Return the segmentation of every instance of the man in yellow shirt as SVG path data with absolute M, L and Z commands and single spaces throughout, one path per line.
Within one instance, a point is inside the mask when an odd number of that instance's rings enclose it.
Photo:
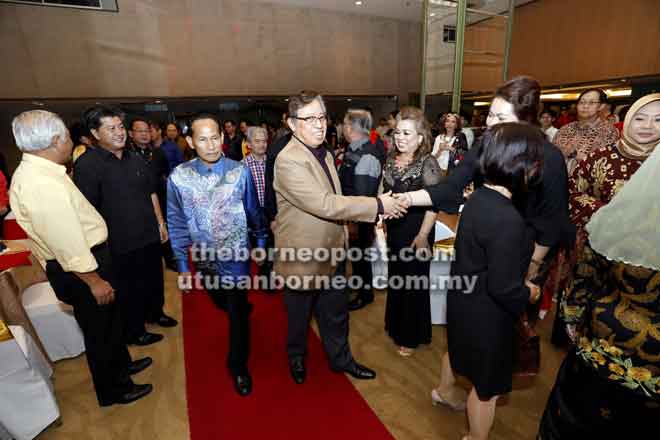
M 65 164 L 70 160 L 73 145 L 65 125 L 58 115 L 42 110 L 22 112 L 11 124 L 17 147 L 23 152 L 22 160 L 15 172 L 10 189 L 11 205 L 19 224 L 34 242 L 33 252 L 46 261 L 46 273 L 58 299 L 73 306 L 75 317 L 84 335 L 87 359 L 100 406 L 108 406 L 116 403 L 123 404 L 138 400 L 152 391 L 152 384 L 136 385 L 129 376 L 148 367 L 153 362 L 149 357 L 131 362 L 130 354 L 122 340 L 120 311 L 115 302 L 114 278 L 109 250 L 106 243 L 108 231 L 103 219 L 67 176 Z

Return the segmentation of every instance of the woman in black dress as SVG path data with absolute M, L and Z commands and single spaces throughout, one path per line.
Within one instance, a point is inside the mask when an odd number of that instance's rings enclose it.
M 387 243 L 390 253 L 388 265 L 388 275 L 391 281 L 396 277 L 405 282 L 399 284 L 391 283 L 388 292 L 385 319 L 385 329 L 399 348 L 398 353 L 402 356 L 410 356 L 419 344 L 427 344 L 431 342 L 430 290 L 428 285 L 416 285 L 411 282 L 414 276 L 418 280 L 428 280 L 430 269 L 436 212 L 425 208 L 411 208 L 407 215 L 399 219 L 386 220 Z M 402 192 L 416 190 L 438 183 L 442 179 L 437 161 L 430 154 L 430 129 L 422 111 L 413 107 L 404 107 L 396 117 L 397 123 L 393 134 L 394 144 L 383 170 L 385 192 Z M 410 261 L 402 261 L 401 255 L 420 255 Z
M 471 291 L 467 285 L 449 291 L 447 309 L 448 355 L 443 356 L 441 385 L 431 393 L 434 401 L 457 407 L 452 401 L 461 391 L 456 385 L 455 373 L 467 377 L 473 386 L 466 401 L 470 432 L 466 438 L 472 440 L 487 439 L 493 422 L 497 396 L 510 392 L 512 384 L 514 326 L 528 302 L 536 302 L 541 290 L 525 278 L 533 249 L 533 238 L 523 218 L 513 204 L 512 197 L 526 191 L 529 183 L 536 179 L 542 166 L 544 136 L 538 128 L 516 123 L 495 124 L 484 136 L 480 164 L 485 183 L 471 195 L 464 207 L 455 242 L 456 260 L 452 263 L 451 273 L 452 277 L 471 277 L 476 280 Z

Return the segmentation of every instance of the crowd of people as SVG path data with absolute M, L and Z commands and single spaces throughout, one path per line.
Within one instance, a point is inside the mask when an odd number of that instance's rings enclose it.
M 184 292 L 203 287 L 229 318 L 227 367 L 237 394 L 248 396 L 254 384 L 247 365 L 250 353 L 250 284 L 240 282 L 258 275 L 271 280 L 281 276 L 288 323 L 286 349 L 292 380 L 304 384 L 310 314 L 315 315 L 330 368 L 358 379 L 374 379 L 378 373 L 354 359 L 348 340 L 350 311 L 362 309 L 374 301 L 371 262 L 367 257 L 378 227 L 386 230 L 389 278 L 416 279 L 429 277 L 437 212 L 461 214 L 450 275 L 474 279 L 471 289 L 451 287 L 447 299 L 447 352 L 438 361 L 439 385 L 430 392 L 431 401 L 468 414 L 469 440 L 487 439 L 494 421 L 497 398 L 511 392 L 520 322 L 534 326 L 541 294 L 558 299 L 552 341 L 568 350 L 539 426 L 539 438 L 547 440 L 648 432 L 660 407 L 660 262 L 658 251 L 660 152 L 660 93 L 642 97 L 629 108 L 620 127 L 607 109 L 607 96 L 599 89 L 584 90 L 577 102 L 577 120 L 565 117 L 558 129 L 554 111 L 541 108 L 539 83 L 531 77 L 516 77 L 495 90 L 482 136 L 466 127 L 464 116 L 444 113 L 433 127 L 419 108 L 403 107 L 375 123 L 370 109 L 351 108 L 331 131 L 323 96 L 307 90 L 290 98 L 281 129 L 219 120 L 206 112 L 190 118 L 185 136 L 174 122 L 162 126 L 139 117 L 127 122 L 122 111 L 101 104 L 88 109 L 70 135 L 60 116 L 40 109 L 21 113 L 12 122 L 16 145 L 25 154 L 12 179 L 8 201 L 0 198 L 0 214 L 10 207 L 34 244 L 34 252 L 47 262 L 47 276 L 59 299 L 72 305 L 85 338 L 87 357 L 100 406 L 132 402 L 152 392 L 152 384 L 135 385 L 129 376 L 150 366 L 152 359 L 131 360 L 126 344 L 149 345 L 164 339 L 145 325 L 176 326 L 178 322 L 164 313 L 163 265 L 179 273 L 179 286 Z M 383 327 L 398 354 L 407 358 L 432 339 L 429 289 L 406 283 L 388 286 Z M 345 284 L 334 283 L 351 277 L 359 281 L 352 299 Z M 456 384 L 460 374 L 473 384 L 468 392 Z M 331 257 L 347 250 L 355 250 L 362 258 Z M 195 286 L 196 274 L 203 275 L 204 285 Z M 273 284 L 266 285 L 266 293 L 279 293 Z M 397 258 L 411 250 L 415 259 Z

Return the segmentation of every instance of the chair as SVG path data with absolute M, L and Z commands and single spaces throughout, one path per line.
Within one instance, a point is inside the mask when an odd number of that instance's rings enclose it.
M 2 338 L 0 344 L 0 390 L 0 438 L 5 439 L 27 440 L 32 439 L 54 422 L 58 420 L 60 416 L 59 408 L 56 401 L 51 380 L 52 370 L 48 362 L 34 342 L 29 333 L 19 326 L 8 326 L 11 331 L 10 339 Z M 0 327 L 4 327 L 4 334 L 9 333 L 1 320 Z
M 41 282 L 30 286 L 22 292 L 21 300 L 24 308 L 52 362 L 68 358 L 76 357 L 85 351 L 84 338 L 81 330 L 73 315 L 73 308 L 58 300 L 49 282 Z

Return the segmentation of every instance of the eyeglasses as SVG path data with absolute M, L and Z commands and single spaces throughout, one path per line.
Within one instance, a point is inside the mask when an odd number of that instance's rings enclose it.
M 579 105 L 589 106 L 598 105 L 602 102 L 599 101 L 579 101 L 578 104 Z
M 295 119 L 303 121 L 308 124 L 312 125 L 318 122 L 318 123 L 323 124 L 327 123 L 327 116 L 328 115 L 325 114 L 318 116 L 298 117 L 296 116 L 291 116 L 292 119 Z

